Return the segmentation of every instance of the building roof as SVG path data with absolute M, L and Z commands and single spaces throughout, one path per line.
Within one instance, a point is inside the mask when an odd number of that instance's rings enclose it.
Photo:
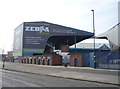
M 120 38 L 119 40 L 120 36 L 120 23 L 119 23 L 113 27 L 105 32 L 104 32 L 96 37 L 99 38 L 107 38 L 109 42 L 110 46 L 112 50 L 118 50 L 120 47 Z
M 76 43 L 76 48 L 87 49 L 94 49 L 94 44 L 92 43 L 78 43 L 77 45 Z M 96 43 L 95 45 L 95 49 L 110 49 L 110 48 L 109 44 L 101 43 Z M 73 46 L 69 47 L 71 48 L 75 48 L 74 44 Z

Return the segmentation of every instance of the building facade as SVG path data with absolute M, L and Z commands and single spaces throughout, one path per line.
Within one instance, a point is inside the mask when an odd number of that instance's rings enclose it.
M 14 44 L 13 55 L 16 56 L 30 56 L 44 54 L 46 53 L 49 54 L 55 51 L 52 50 L 58 49 L 60 50 L 63 45 L 68 45 L 70 46 L 83 40 L 91 37 L 92 35 L 93 37 L 93 33 L 84 31 L 81 30 L 68 27 L 55 24 L 42 21 L 43 22 L 25 22 L 23 23 L 15 29 L 14 36 Z

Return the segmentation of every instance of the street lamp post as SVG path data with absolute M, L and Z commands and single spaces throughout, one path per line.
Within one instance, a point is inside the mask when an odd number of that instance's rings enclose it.
M 93 43 L 94 45 L 94 53 L 93 51 L 94 54 L 94 58 L 93 56 L 94 60 L 94 68 L 96 68 L 96 64 L 95 51 L 95 25 L 94 14 L 94 10 L 90 10 L 93 12 L 93 31 L 94 37 L 93 35 L 94 39 Z
M 5 58 L 3 57 L 4 55 L 3 56 L 4 52 L 4 48 L 2 51 L 2 60 L 3 64 L 2 69 L 4 69 L 5 65 Z

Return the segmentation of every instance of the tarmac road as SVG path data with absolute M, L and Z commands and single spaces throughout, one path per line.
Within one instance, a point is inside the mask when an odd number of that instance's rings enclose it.
M 92 82 L 102 83 L 107 84 L 105 83 L 109 84 L 107 83 L 114 85 L 118 85 L 119 83 L 119 74 L 118 76 L 119 71 L 117 70 L 100 69 L 96 69 L 84 67 L 68 67 L 66 68 L 62 66 L 49 66 L 43 65 L 27 64 L 11 63 L 6 62 L 5 65 L 5 69 L 10 70 L 12 70 L 24 72 L 38 74 L 43 75 L 47 75 L 49 76 L 63 78 L 77 80 L 75 79 L 80 80 L 82 80 Z M 1 62 L 0 62 L 1 65 L 3 63 Z
M 119 87 L 115 85 L 105 84 L 98 83 L 92 82 L 82 81 L 67 79 L 54 77 L 41 75 L 28 73 L 19 72 L 15 71 L 1 70 L 2 72 L 2 87 Z

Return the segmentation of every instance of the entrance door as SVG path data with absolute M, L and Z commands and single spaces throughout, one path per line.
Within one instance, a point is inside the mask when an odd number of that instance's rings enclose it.
M 50 59 L 48 59 L 47 65 L 50 65 Z
M 42 62 L 43 66 L 45 64 L 45 60 L 43 60 Z
M 36 64 L 36 59 L 34 59 L 34 64 Z
M 30 64 L 32 64 L 32 59 L 30 59 Z
M 38 59 L 38 63 L 40 66 L 40 59 Z
M 29 64 L 29 59 L 27 59 L 27 64 Z
M 77 67 L 78 67 L 78 59 L 76 57 L 74 60 L 74 66 Z

